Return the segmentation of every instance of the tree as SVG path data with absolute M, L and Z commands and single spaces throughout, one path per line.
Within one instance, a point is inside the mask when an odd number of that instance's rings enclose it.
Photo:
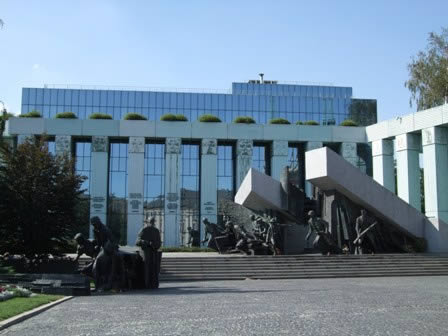
M 405 86 L 409 89 L 412 95 L 410 99 L 410 106 L 414 100 L 418 110 L 422 110 L 441 105 L 445 102 L 448 96 L 448 28 L 442 28 L 442 32 L 440 35 L 433 32 L 429 33 L 428 43 L 426 51 L 420 51 L 408 66 L 409 76 L 409 80 L 405 82 Z
M 0 158 L 2 162 L 0 169 L 0 253 L 5 252 L 33 257 L 37 256 L 41 257 L 66 251 L 69 242 L 80 227 L 76 215 L 76 209 L 82 193 L 80 187 L 85 178 L 76 174 L 73 159 L 67 155 L 61 155 L 53 156 L 49 151 L 43 136 L 39 139 L 29 139 L 14 150 L 6 146 L 0 146 Z

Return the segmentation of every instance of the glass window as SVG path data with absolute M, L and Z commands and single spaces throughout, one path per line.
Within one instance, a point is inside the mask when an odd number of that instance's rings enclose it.
M 53 105 L 57 105 L 57 89 L 52 89 L 48 90 L 50 91 L 50 104 Z
M 93 105 L 96 106 L 100 106 L 100 91 L 93 91 Z
M 58 89 L 57 92 L 57 104 L 60 105 L 64 105 L 65 91 L 64 89 Z
M 217 192 L 218 214 L 218 221 L 221 225 L 222 221 L 222 218 L 224 214 L 223 209 L 225 208 L 224 204 L 225 200 L 233 202 L 235 186 L 234 184 L 235 180 L 234 169 L 235 166 L 234 161 L 234 145 L 227 143 L 218 143 L 217 152 L 217 160 L 218 164 L 217 175 Z
M 90 209 L 90 188 L 91 166 L 91 143 L 83 141 L 75 141 L 75 148 L 76 173 L 86 178 L 82 184 L 80 189 L 84 191 L 80 196 L 78 203 L 76 206 L 76 211 L 81 223 L 86 223 L 80 228 L 80 232 L 84 234 L 85 237 L 89 237 Z
M 165 206 L 164 199 L 165 193 L 164 189 L 165 183 L 165 144 L 159 143 L 148 143 L 145 145 L 144 164 L 144 202 L 143 207 L 144 215 L 144 219 L 148 220 L 150 216 L 154 216 L 156 220 L 156 226 L 160 231 L 163 244 L 164 230 L 164 210 Z
M 129 99 L 129 92 L 127 91 L 121 91 L 121 107 L 126 107 L 130 105 L 128 103 Z
M 253 149 L 252 166 L 254 168 L 263 173 L 267 175 L 270 175 L 270 155 L 269 150 L 270 146 L 268 144 L 264 143 L 254 143 Z
M 180 205 L 181 209 L 181 222 L 180 229 L 181 245 L 187 245 L 190 235 L 190 228 L 200 235 L 200 192 L 199 188 L 200 178 L 200 145 L 192 143 L 190 144 L 182 144 L 182 152 L 181 189 L 181 201 Z
M 85 99 L 83 105 L 89 106 L 93 106 L 94 105 L 93 98 L 93 90 L 89 90 L 85 91 L 86 90 L 81 90 L 81 94 L 85 95 Z M 97 104 L 96 106 L 98 106 Z
M 129 91 L 128 94 L 128 106 L 133 107 L 137 106 L 136 105 L 136 92 L 134 91 Z
M 149 106 L 154 108 L 155 107 L 157 106 L 156 99 L 156 93 L 154 92 L 150 92 L 149 95 L 150 95 L 149 98 Z
M 289 171 L 293 180 L 298 182 L 298 187 L 303 190 L 304 188 L 305 177 L 304 170 L 305 166 L 304 165 L 304 148 L 303 144 L 289 144 L 288 153 L 288 161 Z
M 33 89 L 29 89 L 29 95 L 28 104 L 34 105 L 36 101 L 36 89 L 32 88 Z
M 170 100 L 168 105 L 164 106 L 165 108 L 168 107 L 171 109 L 176 109 L 177 107 L 177 94 L 175 93 L 170 93 L 169 97 Z
M 135 105 L 137 108 L 141 108 L 142 107 L 143 93 L 141 92 L 135 92 Z
M 29 104 L 29 95 L 30 89 L 26 88 L 23 88 L 22 91 L 22 104 Z
M 148 92 L 143 92 L 142 95 L 142 107 L 145 108 L 149 107 L 150 106 L 149 102 L 150 98 L 150 93 Z
M 121 104 L 121 91 L 112 91 L 113 93 L 114 98 L 113 105 L 115 107 L 119 107 Z
M 110 143 L 109 185 L 108 210 L 108 225 L 114 235 L 121 245 L 127 245 L 127 173 L 128 145 L 127 143 Z

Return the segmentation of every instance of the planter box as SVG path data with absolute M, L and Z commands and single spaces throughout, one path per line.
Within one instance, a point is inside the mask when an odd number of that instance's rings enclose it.
M 244 139 L 263 140 L 263 125 L 255 124 L 248 124 L 228 123 L 228 139 Z
M 82 127 L 83 121 L 78 119 L 44 119 L 44 123 L 45 131 L 48 135 L 82 135 Z
M 199 121 L 191 123 L 192 131 L 192 138 L 203 138 L 224 139 L 228 139 L 228 127 L 227 129 L 228 124 L 220 122 L 200 122 Z
M 82 120 L 83 124 L 82 135 L 89 136 L 119 136 L 119 132 L 120 120 L 111 120 L 89 119 L 86 120 Z
M 156 137 L 155 125 L 155 121 L 135 120 L 121 120 L 119 127 L 119 135 L 125 137 L 133 136 L 144 137 Z
M 17 135 L 21 134 L 26 135 L 31 134 L 38 135 L 43 134 L 45 130 L 44 123 L 45 119 L 41 118 L 17 118 L 13 117 L 8 120 L 8 131 L 10 135 Z
M 156 137 L 166 138 L 167 137 L 172 137 L 191 138 L 191 122 L 175 121 L 159 121 L 155 123 L 155 129 Z

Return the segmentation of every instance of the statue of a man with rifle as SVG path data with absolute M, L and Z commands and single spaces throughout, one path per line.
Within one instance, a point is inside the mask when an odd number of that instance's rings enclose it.
M 355 254 L 362 254 L 368 252 L 375 253 L 377 249 L 376 241 L 373 229 L 377 225 L 377 221 L 373 218 L 367 215 L 367 211 L 365 209 L 361 209 L 361 215 L 358 217 L 356 219 L 355 229 L 357 234 L 357 238 L 353 242 L 355 249 Z

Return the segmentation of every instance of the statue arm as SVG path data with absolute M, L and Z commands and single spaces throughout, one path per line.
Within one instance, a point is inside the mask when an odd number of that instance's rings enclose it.
M 308 232 L 306 236 L 305 241 L 308 241 L 312 233 L 312 228 L 310 223 L 309 226 Z

